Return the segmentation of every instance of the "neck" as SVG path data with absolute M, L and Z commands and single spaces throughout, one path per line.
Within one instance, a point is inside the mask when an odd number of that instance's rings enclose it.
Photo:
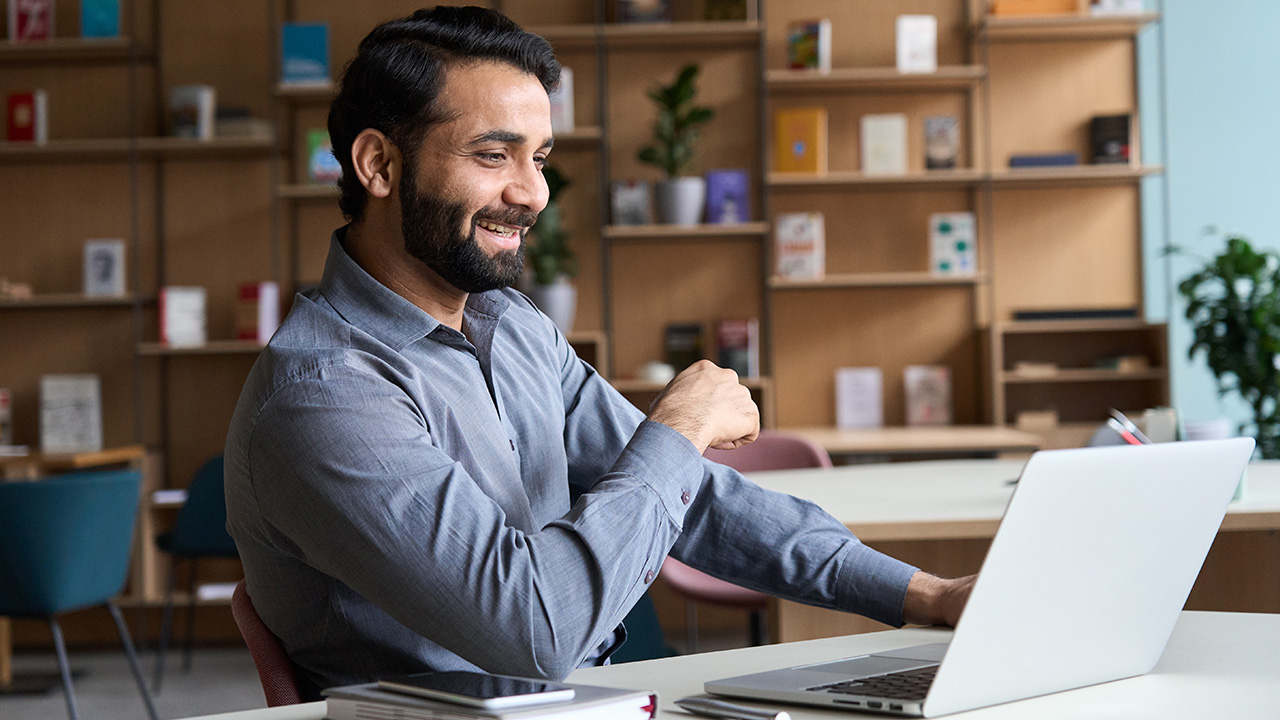
M 468 295 L 449 284 L 424 263 L 406 252 L 400 226 L 379 221 L 371 212 L 364 219 L 349 226 L 345 239 L 344 246 L 349 256 L 376 280 L 430 315 L 441 323 L 461 332 L 464 310 Z

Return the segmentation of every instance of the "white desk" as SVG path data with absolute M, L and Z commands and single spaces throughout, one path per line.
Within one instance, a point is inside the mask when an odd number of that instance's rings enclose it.
M 953 717 L 977 720 L 1045 720 L 1093 718 L 1183 720 L 1276 718 L 1280 711 L 1280 615 L 1184 612 L 1157 668 L 1149 675 L 974 711 Z M 673 705 L 675 699 L 700 693 L 706 680 L 805 663 L 836 659 L 914 643 L 933 642 L 950 636 L 948 630 L 908 629 L 688 656 L 576 671 L 570 681 L 658 691 L 661 719 L 693 718 Z M 205 720 L 319 720 L 325 715 L 323 702 L 295 706 L 207 716 Z M 876 718 L 881 716 L 788 706 L 795 720 Z

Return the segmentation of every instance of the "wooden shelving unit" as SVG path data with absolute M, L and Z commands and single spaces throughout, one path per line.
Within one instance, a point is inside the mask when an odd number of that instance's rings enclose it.
M 758 238 L 768 233 L 768 224 L 763 222 L 753 222 L 737 224 L 705 224 L 693 226 L 665 225 L 622 226 L 614 225 L 606 226 L 603 230 L 603 236 L 607 239 L 617 241 L 640 241 L 649 240 L 664 241 L 681 238 L 723 238 L 727 239 L 740 238 Z
M 206 342 L 205 344 L 194 346 L 174 346 L 162 343 L 143 343 L 138 346 L 139 355 L 156 357 L 169 356 L 192 355 L 218 355 L 257 354 L 262 351 L 263 345 L 254 341 L 228 340 Z
M 850 273 L 830 275 L 814 279 L 795 279 L 774 277 L 769 280 L 769 287 L 774 290 L 805 290 L 820 289 L 912 287 L 916 288 L 970 286 L 987 282 L 987 276 L 981 273 L 970 275 L 943 275 L 924 272 L 902 272 L 900 273 Z
M 1159 13 L 1144 13 L 1134 15 L 1102 16 L 1077 15 L 1010 17 L 989 17 L 974 29 L 975 35 L 980 39 L 986 39 L 992 42 L 1052 41 L 1126 39 L 1131 38 L 1148 25 L 1159 20 Z
M 137 138 L 113 138 L 52 140 L 44 144 L 17 142 L 0 143 L 0 164 L 46 162 L 79 163 L 102 161 L 127 162 L 135 158 L 139 160 L 239 159 L 256 157 L 265 158 L 271 151 L 274 141 L 270 138 L 221 137 L 210 140 L 164 137 L 141 137 Z
M 986 76 L 985 67 L 974 65 L 940 67 L 934 73 L 900 73 L 894 68 L 836 68 L 829 71 L 780 69 L 767 71 L 766 80 L 772 93 L 830 91 L 835 92 L 889 92 L 898 91 L 911 92 L 935 90 L 939 91 L 964 89 L 978 85 Z
M 76 293 L 48 293 L 36 295 L 28 299 L 0 298 L 0 309 L 9 310 L 36 309 L 80 309 L 103 308 L 131 308 L 135 303 L 144 301 L 143 299 L 132 295 L 118 296 L 88 296 Z
M 123 63 L 130 61 L 142 51 L 127 37 L 90 39 L 82 38 L 54 38 L 40 42 L 24 42 L 0 41 L 0 65 L 12 63 Z
M 1010 187 L 1074 187 L 1120 185 L 1135 185 L 1146 177 L 1163 173 L 1163 166 L 1151 166 L 1079 165 L 1059 168 L 1014 168 L 992 173 L 987 179 L 999 188 Z

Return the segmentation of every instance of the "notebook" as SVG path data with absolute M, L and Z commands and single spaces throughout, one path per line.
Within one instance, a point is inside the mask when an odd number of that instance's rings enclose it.
M 1045 451 L 1034 454 L 1025 466 L 951 641 L 707 682 L 707 693 L 916 717 L 934 717 L 1145 674 L 1158 662 L 1255 446 L 1250 437 L 1225 440 Z

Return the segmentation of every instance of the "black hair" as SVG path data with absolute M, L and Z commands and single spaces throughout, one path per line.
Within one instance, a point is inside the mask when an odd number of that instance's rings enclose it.
M 394 143 L 409 163 L 415 156 L 430 127 L 448 119 L 451 111 L 438 103 L 448 66 L 479 61 L 500 61 L 534 76 L 549 93 L 560 80 L 560 67 L 548 40 L 528 32 L 499 12 L 481 7 L 439 7 L 417 11 L 409 17 L 381 23 L 361 41 L 356 55 L 348 64 L 327 119 L 333 151 L 342 169 L 339 206 L 347 219 L 359 221 L 367 204 L 367 192 L 355 173 L 351 157 L 352 144 L 361 131 L 370 128 L 380 131 Z

